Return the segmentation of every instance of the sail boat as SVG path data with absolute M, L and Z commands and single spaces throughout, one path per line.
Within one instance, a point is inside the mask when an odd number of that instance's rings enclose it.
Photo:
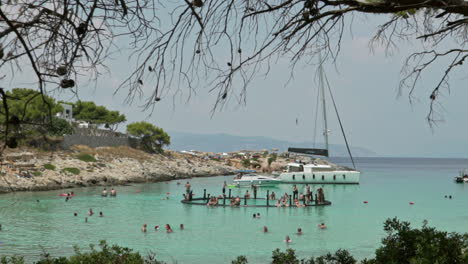
M 325 142 L 325 149 L 309 148 L 288 148 L 288 152 L 294 153 L 311 157 L 316 156 L 320 156 L 329 157 L 329 145 L 328 138 L 329 132 L 327 124 L 326 102 L 325 95 L 325 84 L 327 85 L 337 116 L 353 166 L 353 168 L 349 168 L 344 166 L 340 166 L 323 159 L 313 158 L 311 162 L 305 163 L 307 162 L 297 161 L 287 164 L 287 169 L 277 177 L 284 183 L 294 183 L 298 184 L 305 183 L 328 184 L 359 184 L 360 176 L 360 172 L 355 169 L 354 161 L 352 157 L 343 127 L 340 119 L 338 113 L 329 84 L 324 74 L 323 68 L 321 63 L 318 69 L 319 71 L 319 86 L 321 95 L 324 129 L 323 133 Z

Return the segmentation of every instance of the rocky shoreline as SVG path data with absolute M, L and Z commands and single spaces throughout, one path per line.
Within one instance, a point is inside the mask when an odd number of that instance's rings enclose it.
M 185 155 L 167 150 L 164 154 L 150 154 L 127 147 L 111 147 L 91 148 L 83 146 L 75 146 L 69 151 L 43 152 L 32 150 L 5 153 L 1 168 L 0 193 L 4 193 L 20 191 L 40 191 L 91 186 L 110 186 L 134 183 L 156 182 L 188 178 L 227 175 L 233 174 L 236 169 L 219 161 L 206 159 L 190 155 Z

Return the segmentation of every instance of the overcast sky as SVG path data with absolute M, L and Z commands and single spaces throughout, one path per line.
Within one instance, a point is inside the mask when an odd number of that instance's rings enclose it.
M 366 147 L 384 156 L 439 157 L 468 157 L 467 133 L 468 125 L 467 120 L 468 108 L 466 103 L 468 93 L 464 76 L 460 74 L 452 76 L 450 95 L 446 90 L 441 101 L 444 108 L 443 116 L 445 121 L 431 130 L 425 119 L 428 112 L 430 90 L 444 70 L 440 64 L 429 72 L 417 88 L 416 99 L 420 100 L 410 104 L 408 98 L 408 91 L 404 91 L 402 96 L 398 97 L 398 84 L 402 77 L 400 73 L 404 60 L 419 44 L 402 43 L 393 56 L 386 56 L 383 48 L 378 48 L 371 52 L 368 43 L 381 19 L 371 17 L 355 22 L 352 36 L 348 31 L 343 39 L 342 50 L 337 64 L 338 72 L 332 64 L 326 65 L 326 73 L 332 87 L 350 144 L 355 146 Z M 160 101 L 152 115 L 148 117 L 149 112 L 141 112 L 140 106 L 143 102 L 135 101 L 132 106 L 123 104 L 127 91 L 111 96 L 126 74 L 130 74 L 130 67 L 126 61 L 128 54 L 124 51 L 121 56 L 114 55 L 116 60 L 109 62 L 111 73 L 100 80 L 97 89 L 93 87 L 81 87 L 79 94 L 81 100 L 91 100 L 124 113 L 130 122 L 144 120 L 151 122 L 167 130 L 198 133 L 225 133 L 244 136 L 263 136 L 294 141 L 311 141 L 313 137 L 315 112 L 315 95 L 316 83 L 314 79 L 315 68 L 304 65 L 295 69 L 295 78 L 285 87 L 290 71 L 288 60 L 283 60 L 274 65 L 267 77 L 259 76 L 248 89 L 247 105 L 241 106 L 232 100 L 226 108 L 212 116 L 210 112 L 215 102 L 215 94 L 209 94 L 206 87 L 198 87 L 197 94 L 187 102 L 184 98 L 174 99 L 177 106 L 173 107 L 173 97 L 167 97 Z M 343 144 L 336 119 L 330 117 L 331 143 Z

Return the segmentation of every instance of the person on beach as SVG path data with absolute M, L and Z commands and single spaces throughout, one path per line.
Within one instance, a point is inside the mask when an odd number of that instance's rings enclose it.
M 142 228 L 141 229 L 142 232 L 147 232 L 147 224 L 143 224 Z
M 267 226 L 264 226 L 263 228 L 263 232 L 266 233 L 268 232 L 268 230 Z
M 99 213 L 99 217 L 104 217 L 103 213 L 102 212 L 101 210 Z
M 303 233 L 301 228 L 299 227 L 297 230 L 297 234 L 300 235 L 304 234 Z
M 172 233 L 173 231 L 168 223 L 167 225 L 166 223 L 165 229 L 166 227 L 166 232 L 168 233 Z
M 111 190 L 111 191 L 110 195 L 114 197 L 117 195 L 116 189 L 115 191 L 113 187 Z
M 180 224 L 180 230 L 184 230 L 184 224 Z
M 108 189 L 104 188 L 101 195 L 104 197 L 107 197 L 108 193 L 107 195 L 107 190 Z
M 190 190 L 191 186 L 189 182 L 187 181 L 186 185 L 185 183 L 186 193 L 189 194 L 190 192 Z
M 321 229 L 325 229 L 328 227 L 323 223 L 322 223 L 317 226 Z
M 91 207 L 88 212 L 88 215 L 91 216 L 94 214 L 94 213 Z
M 289 235 L 287 235 L 284 241 L 284 242 L 288 243 L 292 242 L 291 237 L 290 239 Z

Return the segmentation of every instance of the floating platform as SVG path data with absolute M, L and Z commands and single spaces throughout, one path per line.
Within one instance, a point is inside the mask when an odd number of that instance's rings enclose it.
M 276 204 L 276 200 L 269 200 L 274 204 L 267 204 L 262 205 L 254 204 L 250 204 L 244 205 L 243 199 L 244 201 L 245 199 L 244 198 L 240 198 L 241 200 L 241 204 L 237 206 L 231 206 L 230 203 L 230 198 L 226 198 L 226 203 L 224 204 L 223 202 L 224 198 L 219 198 L 219 201 L 217 205 L 213 206 L 214 207 L 269 207 L 277 207 Z M 181 200 L 181 203 L 191 205 L 200 205 L 207 206 L 208 200 L 208 199 L 201 197 L 199 198 L 192 198 L 192 200 Z M 306 204 L 305 207 L 311 207 L 328 206 L 332 204 L 330 201 L 325 201 L 321 203 L 315 203 L 315 201 L 309 204 Z M 266 200 L 266 198 L 250 198 L 246 200 Z M 292 204 L 292 205 L 286 207 L 295 208 L 299 208 L 295 206 L 297 205 Z M 302 202 L 301 205 L 305 205 Z M 284 207 L 286 206 L 282 206 L 280 207 Z

